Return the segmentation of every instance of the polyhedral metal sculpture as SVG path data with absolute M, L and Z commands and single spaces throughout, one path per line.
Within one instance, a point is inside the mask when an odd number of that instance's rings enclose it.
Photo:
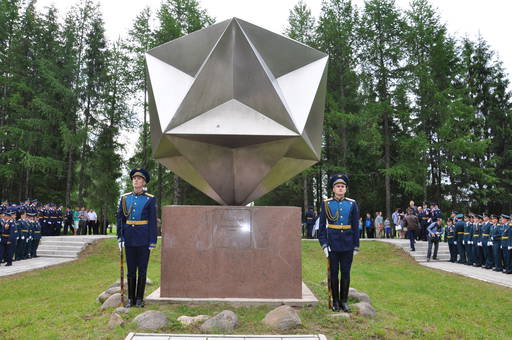
M 233 18 L 156 47 L 146 54 L 147 68 L 149 79 L 149 106 L 153 152 L 153 157 L 179 176 L 221 204 L 228 205 L 243 205 L 255 200 L 318 161 L 320 157 L 328 56 L 312 48 L 239 19 Z

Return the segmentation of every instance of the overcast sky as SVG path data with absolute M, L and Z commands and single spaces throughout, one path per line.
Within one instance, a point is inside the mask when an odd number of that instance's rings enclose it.
M 464 36 L 475 38 L 479 33 L 491 46 L 503 62 L 509 77 L 512 72 L 512 47 L 510 35 L 512 31 L 512 1 L 506 0 L 429 0 L 437 8 L 443 22 L 447 24 L 450 33 L 459 37 Z M 201 7 L 206 9 L 218 22 L 235 16 L 278 33 L 283 33 L 286 26 L 289 12 L 299 0 L 199 0 Z M 147 5 L 156 10 L 162 1 L 158 0 L 99 0 L 105 23 L 107 37 L 112 40 L 116 40 L 120 36 L 125 36 L 137 14 Z M 37 7 L 41 9 L 53 3 L 61 13 L 61 18 L 73 4 L 80 3 L 80 0 L 38 0 Z M 319 15 L 321 7 L 321 0 L 305 0 L 315 17 Z M 403 8 L 407 8 L 411 0 L 396 0 L 397 5 Z M 364 0 L 352 0 L 360 9 L 364 4 Z

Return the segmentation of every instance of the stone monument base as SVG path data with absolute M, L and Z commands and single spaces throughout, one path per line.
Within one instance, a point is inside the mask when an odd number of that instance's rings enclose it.
M 182 298 L 160 297 L 160 287 L 154 291 L 148 296 L 145 299 L 146 304 L 176 304 L 197 305 L 213 303 L 225 303 L 235 307 L 246 306 L 251 306 L 266 305 L 273 306 L 288 305 L 294 307 L 301 307 L 314 306 L 318 304 L 318 300 L 307 286 L 302 282 L 302 298 L 298 299 L 280 299 L 236 298 Z
M 301 209 L 297 207 L 256 207 L 234 206 L 164 206 L 163 210 L 161 276 L 160 298 L 181 299 L 198 299 L 202 300 L 217 299 L 296 300 L 301 300 L 303 296 L 301 265 Z

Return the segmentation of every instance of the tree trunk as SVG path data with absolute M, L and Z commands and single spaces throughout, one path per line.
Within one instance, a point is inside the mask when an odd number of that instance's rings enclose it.
M 303 198 L 304 202 L 303 203 L 304 207 L 304 211 L 307 211 L 308 205 L 309 207 L 308 198 L 308 179 L 306 174 L 303 174 Z
M 73 153 L 71 149 L 68 152 L 68 163 L 67 161 L 68 168 L 67 166 L 66 184 L 65 203 L 68 208 L 70 205 L 70 195 L 72 182 L 73 166 Z
M 157 214 L 160 218 L 161 214 L 163 197 L 163 179 L 164 171 L 163 167 L 159 162 L 158 164 L 158 196 L 157 194 L 158 200 L 158 209 Z
M 391 197 L 390 176 L 388 172 L 390 168 L 390 138 L 391 138 L 388 109 L 386 108 L 384 111 L 384 146 L 385 156 L 384 154 L 385 162 L 385 167 L 386 171 L 385 178 L 385 186 L 386 212 L 386 216 L 391 216 Z
M 181 203 L 181 180 L 178 176 L 174 174 L 173 196 L 173 204 L 176 205 L 180 205 Z

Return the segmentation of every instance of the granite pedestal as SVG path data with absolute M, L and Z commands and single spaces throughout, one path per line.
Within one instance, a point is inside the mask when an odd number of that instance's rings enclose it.
M 285 299 L 296 300 L 303 298 L 303 289 L 301 277 L 301 209 L 297 207 L 247 207 L 225 206 L 167 206 L 163 210 L 161 277 L 160 298 L 169 300 L 173 298 L 206 299 Z

